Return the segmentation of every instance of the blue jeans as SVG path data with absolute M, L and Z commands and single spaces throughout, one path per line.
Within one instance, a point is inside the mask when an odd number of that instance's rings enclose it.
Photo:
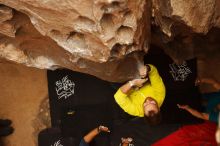
M 84 141 L 86 140 L 82 139 L 79 145 L 80 146 L 89 146 L 89 144 Z

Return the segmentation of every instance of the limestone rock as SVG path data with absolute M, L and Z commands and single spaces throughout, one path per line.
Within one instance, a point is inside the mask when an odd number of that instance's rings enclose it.
M 150 31 L 150 15 L 151 17 L 150 1 L 136 0 L 138 1 L 128 0 L 85 0 L 71 1 L 49 0 L 45 1 L 41 0 L 0 0 L 0 4 L 14 9 L 14 16 L 10 17 L 10 21 L 14 22 L 14 27 L 9 28 L 10 26 L 4 23 L 5 27 L 3 32 L 0 31 L 4 35 L 0 35 L 0 53 L 1 57 L 13 61 L 35 67 L 52 69 L 60 67 L 65 67 L 77 71 L 88 73 L 109 81 L 124 81 L 130 78 L 137 77 L 139 74 L 137 66 L 144 64 L 140 57 L 135 56 L 143 56 L 137 52 L 148 51 Z M 15 39 L 4 36 L 5 35 L 13 37 L 15 33 Z M 19 11 L 23 13 L 22 15 Z M 25 15 L 29 17 L 28 19 Z
M 151 38 L 151 43 L 160 47 L 177 62 L 208 54 L 209 50 L 217 52 L 220 46 L 218 36 L 220 36 L 220 0 L 214 0 L 148 0 L 72 0 L 74 1 L 63 0 L 0 0 L 0 57 L 8 60 L 43 69 L 53 69 L 63 67 L 76 71 L 82 72 L 94 75 L 105 80 L 114 81 L 124 81 L 139 76 L 138 68 L 143 65 L 142 56 L 148 51 Z
M 9 37 L 0 34 L 0 57 L 15 62 L 27 65 L 27 66 L 36 67 L 42 69 L 51 69 L 62 68 L 64 67 L 76 71 L 87 73 L 98 77 L 105 80 L 112 81 L 118 81 L 116 82 L 124 81 L 131 78 L 138 77 L 139 74 L 138 69 L 138 65 L 142 64 L 142 57 L 141 53 L 132 53 L 120 59 L 115 59 L 113 58 L 106 62 L 102 63 L 96 62 L 80 57 L 73 53 L 69 52 L 61 47 L 53 40 L 50 37 L 44 36 L 38 32 L 32 24 L 27 16 L 19 12 L 15 11 L 14 15 L 12 20 L 17 22 L 16 24 L 19 28 L 16 33 L 16 38 Z
M 145 9 L 150 17 L 150 10 L 146 10 L 146 1 L 140 0 L 136 1 L 130 0 L 85 0 L 71 1 L 49 0 L 45 1 L 39 0 L 0 0 L 1 3 L 24 13 L 30 17 L 32 23 L 42 35 L 51 37 L 54 40 L 67 51 L 80 57 L 96 62 L 102 63 L 108 61 L 112 57 L 122 57 L 133 51 L 142 50 L 144 42 L 141 38 L 145 33 L 142 28 L 144 24 L 149 25 L 144 16 Z
M 13 17 L 12 10 L 12 9 L 6 6 L 2 5 L 0 5 L 0 23 L 11 19 Z
M 15 37 L 16 30 L 14 24 L 13 24 L 9 22 L 3 22 L 1 23 L 0 24 L 0 29 L 1 27 L 0 33 L 1 33 L 8 36 L 13 37 Z
M 161 30 L 167 35 L 170 37 L 173 35 L 175 35 L 175 31 L 172 31 L 176 25 L 180 24 L 184 25 L 190 29 L 194 32 L 198 33 L 202 33 L 206 34 L 213 27 L 220 27 L 220 10 L 219 12 L 220 5 L 220 1 L 218 0 L 166 0 L 168 1 L 160 0 L 153 0 L 153 15 L 155 19 L 157 25 L 159 25 Z
M 216 48 L 220 47 L 218 39 L 220 26 L 220 0 L 165 0 L 153 0 L 152 9 L 152 14 L 153 18 L 152 25 L 153 23 L 152 36 L 152 43 L 159 46 L 164 49 L 166 53 L 174 59 L 177 63 L 187 59 L 190 59 L 196 57 L 203 56 L 211 51 L 218 52 Z
M 1 33 L 8 36 L 12 37 L 16 37 L 15 36 L 16 29 L 14 23 L 10 21 L 12 19 L 13 15 L 12 9 L 6 6 L 0 5 L 0 29 L 1 27 L 0 32 Z

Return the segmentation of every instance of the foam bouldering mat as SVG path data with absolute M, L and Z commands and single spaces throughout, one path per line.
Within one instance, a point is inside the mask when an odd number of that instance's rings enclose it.
M 63 137 L 61 131 L 62 130 L 58 127 L 54 128 L 48 128 L 41 131 L 38 136 L 38 146 L 79 146 L 80 140 L 81 142 L 82 137 L 73 137 L 71 136 L 67 137 Z M 94 140 L 90 143 L 90 146 L 110 146 L 110 138 L 109 136 L 97 135 Z
M 61 132 L 60 128 L 56 127 L 58 128 L 48 128 L 41 131 L 38 136 L 38 146 L 74 146 L 78 144 L 79 144 L 79 140 L 76 139 L 72 137 L 64 138 L 61 136 Z
M 118 106 L 115 102 L 113 97 L 115 90 L 114 88 L 117 84 L 107 82 L 90 75 L 85 74 L 71 71 L 66 69 L 59 69 L 61 70 L 49 71 L 47 72 L 48 80 L 49 98 L 52 127 L 59 127 L 63 138 L 73 137 L 77 139 L 80 139 L 91 130 L 99 125 L 103 125 L 107 126 L 112 129 L 112 124 L 114 117 L 114 113 L 118 113 L 122 112 L 121 109 L 117 108 L 119 111 L 114 112 L 116 108 L 113 107 Z M 93 142 L 93 144 L 98 145 L 104 145 L 100 139 L 105 139 L 107 146 L 108 142 L 108 134 L 103 133 L 97 136 Z
M 99 126 L 100 125 L 104 125 L 110 128 L 112 128 L 112 114 L 110 106 L 108 103 L 101 103 L 103 104 L 98 104 L 75 107 L 71 108 L 67 107 L 63 108 L 62 114 L 61 125 L 62 135 L 65 137 L 71 136 L 78 137 L 82 137 L 94 128 Z M 71 113 L 74 112 L 74 114 L 68 114 Z
M 86 105 L 91 105 L 103 103 L 107 102 L 108 99 L 112 99 L 113 98 L 113 94 L 110 86 L 108 82 L 102 80 L 90 75 L 77 72 L 74 72 L 70 70 L 64 69 L 60 69 L 53 71 L 49 71 L 47 72 L 48 82 L 49 98 L 50 102 L 50 108 L 52 125 L 53 127 L 60 126 L 61 122 L 61 112 L 63 108 L 74 107 L 74 106 L 78 107 Z
M 167 92 L 172 92 L 173 94 L 177 94 L 180 92 L 190 91 L 188 90 L 191 88 L 195 88 L 195 80 L 197 76 L 197 63 L 196 58 L 188 60 L 186 60 L 179 64 L 176 64 L 168 55 L 164 53 L 164 51 L 159 48 L 155 48 L 157 47 L 150 49 L 148 54 L 144 56 L 144 62 L 147 63 L 152 64 L 156 66 L 163 80 L 166 87 Z
M 161 124 L 156 126 L 152 126 L 148 125 L 144 119 L 145 118 L 138 118 L 134 119 L 129 121 L 130 122 L 125 123 L 122 125 L 115 128 L 114 131 L 111 136 L 111 146 L 119 145 L 120 142 L 122 137 L 129 137 L 133 138 L 133 145 L 136 146 L 149 146 L 158 140 L 164 137 L 177 130 L 180 126 L 180 124 Z

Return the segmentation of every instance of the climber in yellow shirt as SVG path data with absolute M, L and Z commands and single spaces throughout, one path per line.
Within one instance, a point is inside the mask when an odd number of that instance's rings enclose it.
M 134 79 L 128 82 L 119 88 L 115 95 L 114 96 L 116 101 L 123 110 L 129 114 L 135 116 L 141 117 L 145 117 L 148 122 L 153 125 L 158 124 L 160 120 L 160 108 L 164 100 L 165 96 L 165 87 L 161 77 L 160 76 L 157 70 L 153 65 L 149 64 L 144 66 L 141 72 L 143 73 L 141 73 L 144 78 L 138 79 Z

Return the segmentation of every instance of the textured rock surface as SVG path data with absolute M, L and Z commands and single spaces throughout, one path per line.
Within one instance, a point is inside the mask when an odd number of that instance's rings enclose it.
M 8 7 L 1 5 L 0 6 L 0 29 L 1 27 L 0 32 L 1 33 L 8 36 L 13 37 L 15 37 L 16 28 L 14 22 L 10 21 L 11 20 L 13 16 L 12 9 Z
M 54 69 L 60 67 L 64 67 L 73 70 L 91 74 L 103 79 L 111 81 L 123 81 L 139 76 L 138 67 L 143 64 L 142 57 L 148 50 L 151 36 L 151 44 L 159 46 L 177 62 L 195 57 L 202 56 L 208 52 L 218 52 L 220 46 L 218 36 L 220 36 L 220 0 L 152 0 L 152 5 L 150 0 L 76 0 L 78 1 L 60 0 L 0 0 L 0 57 L 8 60 L 39 68 L 43 68 Z
M 149 44 L 150 22 L 150 2 L 140 0 L 136 1 L 130 0 L 82 0 L 74 1 L 46 0 L 0 0 L 0 3 L 17 10 L 17 11 L 14 11 L 14 15 L 11 21 L 16 22 L 16 26 L 19 25 L 19 30 L 16 34 L 15 39 L 7 38 L 1 45 L 2 56 L 6 56 L 5 58 L 31 66 L 42 68 L 52 68 L 55 66 L 67 67 L 73 70 L 89 73 L 104 79 L 115 81 L 124 80 L 129 77 L 138 75 L 137 68 L 138 60 L 132 56 L 133 60 L 130 64 L 134 71 L 125 70 L 126 72 L 118 70 L 120 62 L 124 62 L 125 56 L 135 51 L 147 51 L 148 47 L 145 47 L 145 44 Z M 17 15 L 23 15 L 18 12 L 19 11 L 29 16 L 32 24 L 28 23 L 28 19 L 23 16 L 19 18 Z M 111 76 L 115 74 L 122 75 L 121 77 Z M 12 34 L 4 32 L 7 36 L 13 36 Z M 33 57 L 26 55 L 27 52 L 31 53 Z M 6 54 L 10 53 L 6 51 L 12 52 L 9 58 Z M 30 27 L 32 25 L 37 29 L 37 31 Z M 106 72 L 106 65 L 110 67 Z M 5 31 L 6 31 L 9 26 L 5 26 Z M 54 46 L 50 46 L 51 42 Z M 34 46 L 28 46 L 32 44 Z
M 219 45 L 220 27 L 220 0 L 166 0 L 168 1 L 160 0 L 153 0 L 152 8 L 153 10 L 153 18 L 152 25 L 153 23 L 152 40 L 151 38 L 153 44 L 158 45 L 164 49 L 172 58 L 178 62 L 180 62 L 183 60 L 206 55 L 207 52 L 219 52 L 220 44 Z
M 175 35 L 175 30 L 173 33 L 172 30 L 176 25 L 181 24 L 186 26 L 194 32 L 198 33 L 202 33 L 206 34 L 212 27 L 220 27 L 220 1 L 218 0 L 166 0 L 168 1 L 160 0 L 153 0 L 153 14 L 155 18 L 157 25 L 159 25 L 161 29 L 166 35 L 170 36 Z

